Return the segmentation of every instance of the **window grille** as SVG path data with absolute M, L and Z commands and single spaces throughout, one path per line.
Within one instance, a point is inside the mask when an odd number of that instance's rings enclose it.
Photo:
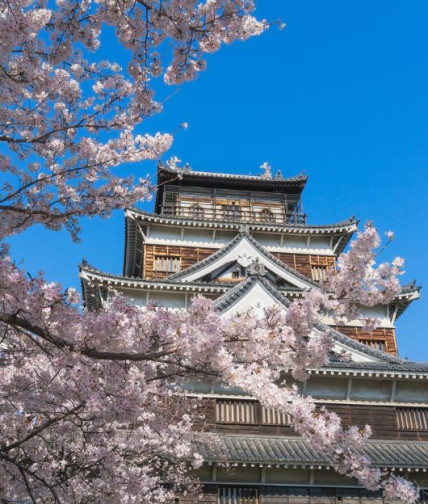
M 267 425 L 274 425 L 289 426 L 291 423 L 291 415 L 284 413 L 278 411 L 273 408 L 268 408 L 262 407 L 262 424 Z
M 361 339 L 360 339 L 358 339 L 359 342 L 364 344 L 372 348 L 383 351 L 386 351 L 386 341 L 384 340 Z
M 157 255 L 154 259 L 154 271 L 159 272 L 173 273 L 180 271 L 180 257 L 169 256 L 161 255 Z
M 428 408 L 396 408 L 397 421 L 399 430 L 414 431 L 428 431 Z
M 316 281 L 323 281 L 327 280 L 327 276 L 328 266 L 324 265 L 312 265 L 311 267 L 312 279 Z
M 218 492 L 218 504 L 259 504 L 259 494 L 257 488 L 241 487 L 219 487 Z
M 216 421 L 220 423 L 254 424 L 256 423 L 255 412 L 255 407 L 256 403 L 254 401 L 242 400 L 216 400 Z
M 216 401 L 216 423 L 246 424 L 268 425 L 283 426 L 287 426 L 291 425 L 291 416 L 287 414 L 279 412 L 273 408 L 269 408 L 261 407 L 257 402 L 249 400 L 231 400 L 221 399 Z M 257 415 L 257 408 L 259 412 Z
M 259 215 L 260 217 L 260 221 L 267 222 L 275 222 L 275 216 L 271 210 L 267 209 L 262 209 L 264 210 L 261 210 Z

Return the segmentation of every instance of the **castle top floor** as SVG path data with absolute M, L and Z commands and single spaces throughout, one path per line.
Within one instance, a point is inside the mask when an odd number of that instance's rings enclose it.
M 301 198 L 301 194 L 308 178 L 302 174 L 295 177 L 284 179 L 279 171 L 273 178 L 269 166 L 265 165 L 263 174 L 256 176 L 193 171 L 187 167 L 168 166 L 161 164 L 158 168 L 158 190 L 155 207 L 155 212 L 159 215 L 181 217 L 199 220 L 209 220 L 243 222 L 257 222 L 285 224 L 306 224 L 306 216 L 303 212 Z

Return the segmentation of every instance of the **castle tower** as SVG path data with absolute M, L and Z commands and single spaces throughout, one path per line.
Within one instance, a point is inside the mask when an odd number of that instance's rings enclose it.
M 153 214 L 130 208 L 125 213 L 125 245 L 123 275 L 119 276 L 100 271 L 84 262 L 80 268 L 84 298 L 87 309 L 99 309 L 108 297 L 111 286 L 143 306 L 152 301 L 173 308 L 186 309 L 193 295 L 201 294 L 212 299 L 216 308 L 226 317 L 249 308 L 280 305 L 284 307 L 326 278 L 328 268 L 336 268 L 336 261 L 357 229 L 357 221 L 353 218 L 330 225 L 309 225 L 303 210 L 301 196 L 307 180 L 306 175 L 284 178 L 280 172 L 273 177 L 267 164 L 262 175 L 253 176 L 193 171 L 188 166 L 180 168 L 175 165 L 158 167 L 158 190 Z M 349 321 L 339 325 L 326 315 L 322 329 L 332 331 L 336 351 L 347 350 L 352 356 L 350 363 L 333 360 L 321 370 L 314 370 L 307 382 L 300 384 L 302 394 L 312 396 L 320 407 L 324 405 L 341 415 L 344 425 L 371 425 L 374 435 L 365 451 L 375 465 L 408 475 L 428 490 L 428 365 L 406 361 L 398 357 L 395 323 L 412 301 L 419 297 L 419 287 L 410 283 L 391 304 L 362 309 L 363 314 L 379 319 L 379 326 L 373 332 L 365 332 L 359 321 Z M 375 495 L 360 488 L 356 482 L 331 472 L 328 457 L 316 452 L 294 433 L 286 416 L 266 409 L 240 391 L 224 388 L 220 382 L 189 384 L 188 393 L 202 398 L 206 421 L 211 429 L 223 437 L 224 447 L 222 454 L 207 450 L 200 478 L 204 484 L 206 503 L 233 504 L 326 503 L 372 501 Z M 225 456 L 233 468 L 226 470 L 219 463 Z

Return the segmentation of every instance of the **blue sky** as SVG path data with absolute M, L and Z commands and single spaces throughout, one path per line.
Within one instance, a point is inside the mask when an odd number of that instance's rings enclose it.
M 397 237 L 381 256 L 384 261 L 398 254 L 406 258 L 406 273 L 403 283 L 416 278 L 420 284 L 428 286 L 427 250 L 428 194 L 428 33 L 426 26 L 428 3 L 422 0 L 372 0 L 320 2 L 316 0 L 265 0 L 259 2 L 258 15 L 272 20 L 280 18 L 288 25 L 282 32 L 274 28 L 260 37 L 226 47 L 208 58 L 208 68 L 197 81 L 181 86 L 176 94 L 166 102 L 163 113 L 147 121 L 142 131 L 174 131 L 182 121 L 189 122 L 189 129 L 178 134 L 169 155 L 175 155 L 198 170 L 258 174 L 261 162 L 267 161 L 287 177 L 305 170 L 310 178 L 302 200 L 310 222 L 319 224 L 337 222 L 355 214 L 362 222 L 372 219 L 382 232 L 392 229 Z M 123 213 L 119 212 L 110 220 L 84 219 L 81 244 L 73 244 L 66 232 L 51 232 L 35 228 L 11 240 L 13 257 L 24 260 L 25 267 L 32 272 L 44 270 L 49 279 L 80 288 L 77 266 L 83 257 L 99 268 L 116 273 L 121 273 L 124 231 Z M 428 360 L 428 340 L 425 315 L 428 306 L 424 297 L 407 310 L 398 322 L 398 340 L 401 355 L 416 360 Z M 132 168 L 139 177 L 154 172 L 154 164 L 146 163 Z M 158 98 L 165 98 L 173 89 L 162 89 Z

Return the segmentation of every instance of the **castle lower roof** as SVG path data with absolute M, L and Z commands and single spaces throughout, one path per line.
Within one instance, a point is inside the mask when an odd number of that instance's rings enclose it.
M 312 468 L 330 467 L 332 463 L 332 457 L 325 452 L 315 449 L 309 442 L 297 437 L 244 435 L 234 434 L 219 435 L 220 441 L 217 446 L 202 445 L 201 450 L 205 460 L 209 462 L 226 461 L 232 464 L 276 465 L 284 467 L 293 466 Z M 418 441 L 368 440 L 364 447 L 358 450 L 361 454 L 366 456 L 372 461 L 373 465 L 383 468 L 410 469 L 428 469 L 428 442 Z

